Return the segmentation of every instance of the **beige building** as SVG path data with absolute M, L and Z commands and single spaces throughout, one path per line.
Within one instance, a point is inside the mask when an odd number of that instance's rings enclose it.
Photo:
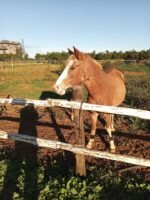
M 7 40 L 1 40 L 0 43 L 0 54 L 11 54 L 15 55 L 17 53 L 17 49 L 21 49 L 21 47 L 22 47 L 20 42 L 11 41 Z

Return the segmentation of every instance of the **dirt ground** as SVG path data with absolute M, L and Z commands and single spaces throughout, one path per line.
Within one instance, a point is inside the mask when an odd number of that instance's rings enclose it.
M 28 106 L 24 107 L 20 106 L 14 106 L 8 105 L 6 110 L 1 114 L 0 119 L 0 130 L 5 131 L 9 133 L 14 133 L 30 135 L 40 138 L 47 139 L 56 140 L 73 144 L 75 143 L 75 134 L 73 126 L 70 115 L 71 111 L 67 109 L 57 108 L 53 108 L 49 109 L 37 107 L 36 109 L 32 106 Z M 132 132 L 130 128 L 127 124 L 116 121 L 116 130 L 114 134 L 115 142 L 117 149 L 117 153 L 121 154 L 126 155 L 134 156 L 140 158 L 146 158 L 150 159 L 150 133 L 143 130 L 139 130 L 136 132 Z M 144 174 L 146 180 L 150 180 L 150 168 L 144 167 L 139 167 L 120 162 L 112 161 L 103 159 L 99 159 L 90 157 L 86 157 L 87 164 L 93 164 L 102 167 L 113 169 L 115 171 L 128 171 L 128 169 L 135 173 L 140 173 Z M 0 146 L 2 150 L 2 148 L 15 150 L 21 155 L 27 154 L 27 156 L 32 158 L 33 153 L 35 153 L 35 147 L 31 145 L 19 142 L 15 142 L 10 140 L 4 140 L 0 139 Z M 104 151 L 109 151 L 108 136 L 102 124 L 98 121 L 98 127 L 95 139 L 95 144 L 93 149 Z M 55 159 L 55 156 L 64 151 L 44 148 L 39 148 L 36 152 L 39 160 L 45 160 L 50 157 Z M 86 143 L 89 139 L 90 131 L 90 117 L 89 112 L 84 112 L 85 126 L 85 131 Z M 74 166 L 74 161 L 72 156 L 69 162 Z

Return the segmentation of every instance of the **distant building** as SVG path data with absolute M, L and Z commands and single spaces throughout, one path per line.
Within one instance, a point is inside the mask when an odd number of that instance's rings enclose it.
M 18 49 L 22 49 L 22 46 L 20 42 L 11 41 L 7 40 L 1 40 L 0 43 L 0 54 L 11 54 L 15 55 L 16 54 Z

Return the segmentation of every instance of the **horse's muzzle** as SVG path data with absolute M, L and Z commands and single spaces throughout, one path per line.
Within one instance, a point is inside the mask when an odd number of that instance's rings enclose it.
M 61 86 L 55 84 L 53 87 L 55 89 L 56 93 L 60 95 L 64 95 L 65 93 L 65 89 L 61 88 Z

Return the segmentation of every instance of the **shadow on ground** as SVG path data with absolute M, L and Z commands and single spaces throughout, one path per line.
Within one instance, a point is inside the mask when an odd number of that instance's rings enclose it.
M 52 91 L 43 91 L 40 96 L 39 99 L 41 100 L 45 100 L 49 98 L 56 99 L 62 99 L 71 100 L 72 98 L 72 92 L 73 91 L 69 90 L 63 95 L 60 95 Z

